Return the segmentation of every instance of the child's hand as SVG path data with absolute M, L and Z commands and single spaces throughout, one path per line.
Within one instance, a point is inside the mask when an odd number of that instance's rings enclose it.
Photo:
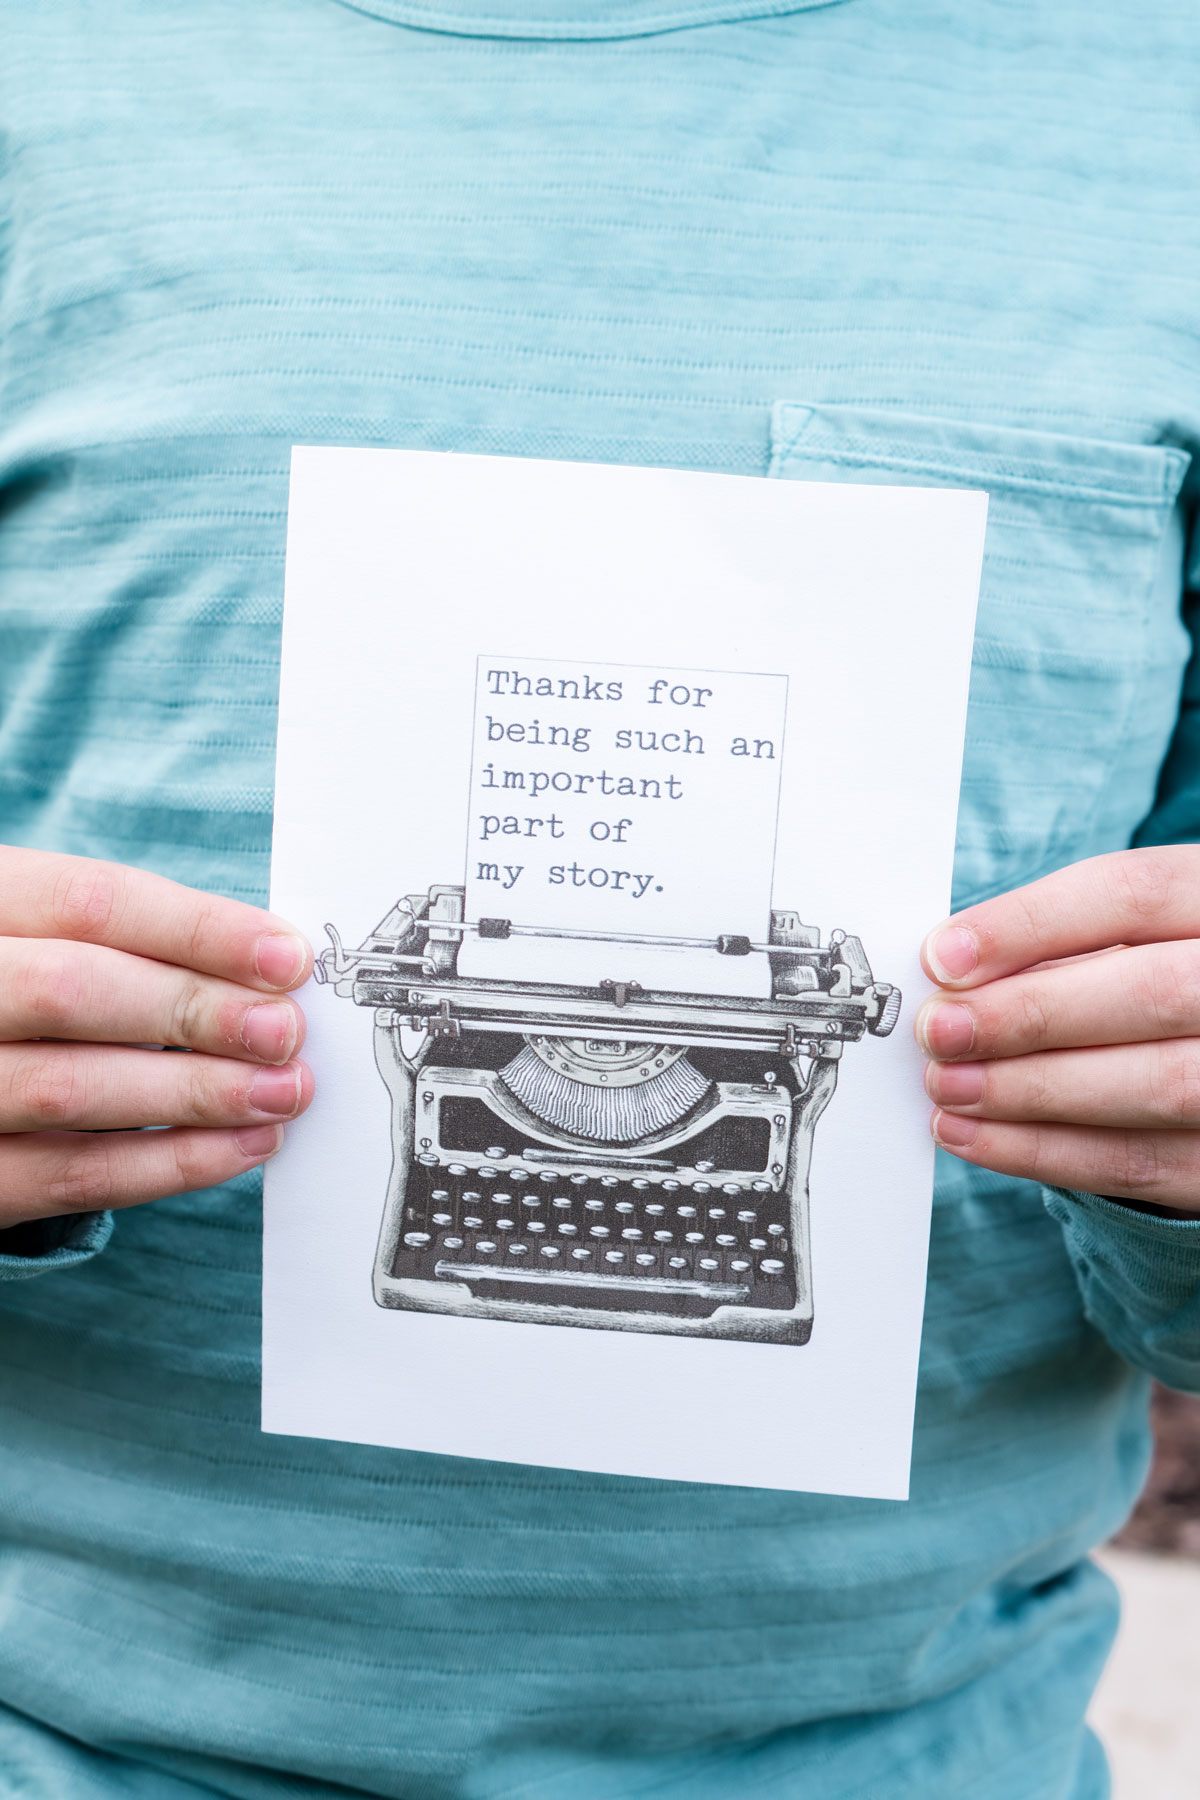
M 930 934 L 922 953 L 927 972 L 943 991 L 926 1002 L 914 1022 L 917 1040 L 932 1060 L 926 1071 L 926 1090 L 939 1107 L 931 1124 L 937 1143 L 967 1161 L 1041 1182 L 1200 1214 L 1200 847 L 1184 846 L 1124 852 L 1091 859 L 957 915 Z
M 128 1205 L 224 1181 L 269 1157 L 282 1141 L 282 1121 L 301 1112 L 312 1096 L 312 1074 L 293 1057 L 304 1037 L 304 1017 L 285 992 L 302 984 L 313 967 L 309 944 L 282 921 L 249 905 L 198 892 L 131 868 L 85 859 L 0 846 L 0 1226 L 79 1210 Z M 181 1046 L 200 1054 L 178 1055 L 134 1045 Z

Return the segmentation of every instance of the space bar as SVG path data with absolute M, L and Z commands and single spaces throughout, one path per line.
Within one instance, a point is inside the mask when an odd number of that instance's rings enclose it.
M 657 1276 L 612 1275 L 569 1270 L 519 1269 L 501 1266 L 457 1263 L 440 1260 L 434 1265 L 437 1277 L 460 1281 L 483 1280 L 506 1282 L 525 1286 L 539 1285 L 578 1289 L 601 1288 L 619 1291 L 697 1296 L 731 1302 L 749 1299 L 750 1287 L 740 1284 L 672 1278 Z

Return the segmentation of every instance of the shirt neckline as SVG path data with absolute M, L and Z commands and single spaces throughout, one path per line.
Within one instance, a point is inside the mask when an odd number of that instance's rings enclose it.
M 842 3 L 846 0 L 479 0 L 479 5 L 470 0 L 340 0 L 351 9 L 385 21 L 434 32 L 473 37 L 552 40 L 588 40 L 628 38 L 658 34 L 698 26 L 774 17 Z

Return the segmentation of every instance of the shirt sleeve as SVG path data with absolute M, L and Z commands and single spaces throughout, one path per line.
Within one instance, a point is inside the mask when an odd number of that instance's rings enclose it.
M 105 1211 L 32 1220 L 0 1231 L 0 1281 L 23 1279 L 71 1268 L 94 1257 L 107 1245 L 113 1229 L 112 1213 Z
M 1200 1393 L 1200 1218 L 1178 1218 L 1086 1193 L 1046 1189 L 1048 1210 L 1061 1225 L 1089 1319 L 1127 1360 L 1172 1388 Z M 1183 686 L 1179 716 L 1152 809 L 1133 840 L 1138 845 L 1200 842 L 1200 521 L 1193 519 L 1183 612 L 1194 645 Z
M 1113 1200 L 1081 1192 L 1046 1188 L 1046 1205 L 1062 1228 L 1088 1319 L 1125 1359 L 1173 1389 L 1200 1393 L 1200 1219 L 1180 1219 L 1138 1210 Z

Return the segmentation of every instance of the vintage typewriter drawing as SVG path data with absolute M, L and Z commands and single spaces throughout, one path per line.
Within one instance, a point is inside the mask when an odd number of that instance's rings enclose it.
M 809 1340 L 813 1319 L 808 1223 L 808 1176 L 814 1128 L 834 1091 L 844 1045 L 893 1031 L 900 1009 L 900 991 L 874 979 L 859 939 L 834 930 L 826 943 L 793 912 L 773 910 L 766 943 L 732 936 L 709 942 L 523 926 L 501 918 L 463 919 L 464 888 L 436 886 L 398 902 L 358 950 L 345 951 L 333 926 L 316 975 L 375 1014 L 375 1055 L 391 1096 L 393 1162 L 374 1274 L 374 1298 L 384 1306 L 498 1319 L 800 1344 Z M 485 938 L 578 937 L 611 944 L 613 976 L 594 987 L 461 976 L 458 953 L 467 933 Z M 620 977 L 623 945 L 640 943 L 768 958 L 771 998 L 754 999 L 646 990 Z

